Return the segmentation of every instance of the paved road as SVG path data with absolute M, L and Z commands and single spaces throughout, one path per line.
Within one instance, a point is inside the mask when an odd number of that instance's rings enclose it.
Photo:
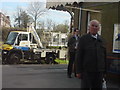
M 68 77 L 67 79 L 66 73 L 66 69 L 67 65 L 41 65 L 35 64 L 37 65 L 3 65 L 2 70 L 3 75 L 2 78 L 3 79 L 2 83 L 2 87 L 5 88 L 80 88 L 80 79 L 74 78 L 76 77 L 69 79 Z
M 19 65 L 3 65 L 2 68 L 2 88 L 80 88 L 80 79 L 78 79 L 74 77 L 70 79 L 71 78 L 67 78 L 66 74 L 67 68 L 66 70 L 67 66 L 68 65 L 59 65 L 61 64 L 53 65 L 43 65 L 37 64 L 31 65 L 33 64 L 28 65 L 24 65 L 23 64 Z M 109 88 L 118 88 L 118 87 L 120 88 L 118 84 L 119 83 L 111 82 L 113 81 L 108 81 L 107 83 Z

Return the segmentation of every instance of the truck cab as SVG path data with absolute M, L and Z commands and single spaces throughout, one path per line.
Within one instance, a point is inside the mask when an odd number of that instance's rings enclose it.
M 31 48 L 37 48 L 37 44 L 35 40 L 34 39 L 33 35 L 32 34 L 28 32 L 18 31 L 11 31 L 13 32 L 9 32 L 11 33 L 9 34 L 6 42 L 4 43 L 7 44 L 14 46 L 28 47 Z
M 30 32 L 18 31 L 11 31 L 8 36 L 7 40 L 2 47 L 2 57 L 3 63 L 16 64 L 18 64 L 20 61 L 20 59 L 40 59 L 40 53 L 42 52 L 40 52 L 36 54 L 36 52 L 33 52 L 33 50 L 38 48 L 38 45 L 33 36 Z M 39 57 L 34 56 L 36 55 L 39 55 Z

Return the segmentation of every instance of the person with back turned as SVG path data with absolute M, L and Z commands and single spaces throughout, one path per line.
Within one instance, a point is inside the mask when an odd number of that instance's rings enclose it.
M 89 32 L 85 35 L 81 36 L 81 39 L 80 37 L 79 42 L 76 55 L 76 69 L 77 77 L 80 78 L 81 78 L 81 88 L 84 89 L 92 90 L 97 88 L 98 90 L 102 90 L 102 85 L 103 77 L 106 72 L 106 49 L 104 44 L 105 44 L 103 39 L 102 38 L 98 33 L 98 32 L 100 28 L 100 23 L 96 20 L 92 20 L 91 22 L 90 20 L 89 29 L 88 28 Z
M 77 46 L 79 37 L 78 33 L 79 35 L 79 31 L 76 27 L 73 32 L 73 35 L 69 38 L 68 43 L 68 47 L 69 61 L 68 65 L 67 74 L 68 78 L 71 78 L 72 72 L 74 67 L 74 72 L 76 78 L 76 72 L 75 67 L 72 66 L 76 66 L 75 65 L 74 61 L 75 63 L 75 58 Z

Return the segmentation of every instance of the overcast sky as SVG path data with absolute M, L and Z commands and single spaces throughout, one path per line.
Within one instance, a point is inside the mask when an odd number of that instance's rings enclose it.
M 17 8 L 18 7 L 20 7 L 24 9 L 25 10 L 27 10 L 28 4 L 29 6 L 30 1 L 34 1 L 32 0 L 1 0 L 0 3 L 0 11 L 4 13 L 9 16 L 10 16 L 10 19 L 13 27 L 14 21 L 14 15 L 16 14 Z M 56 23 L 57 24 L 61 24 L 65 22 L 67 20 L 69 23 L 70 21 L 70 14 L 67 12 L 62 11 L 58 11 L 50 9 L 44 14 L 45 15 L 40 16 L 39 20 L 42 21 L 47 21 L 45 20 L 49 19 Z M 45 0 L 40 0 L 40 1 L 45 3 Z

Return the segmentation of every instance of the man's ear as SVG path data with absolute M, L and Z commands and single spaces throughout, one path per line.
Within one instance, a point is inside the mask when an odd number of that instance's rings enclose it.
M 88 31 L 90 28 L 90 24 L 88 27 Z
M 100 31 L 100 27 L 98 27 L 98 31 Z

